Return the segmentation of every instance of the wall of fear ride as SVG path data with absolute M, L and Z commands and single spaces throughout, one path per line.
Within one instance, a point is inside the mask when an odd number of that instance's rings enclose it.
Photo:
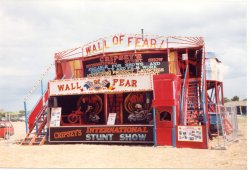
M 221 80 L 210 79 L 209 87 L 205 78 L 205 65 L 206 61 L 203 38 L 199 37 L 184 37 L 149 35 L 136 35 L 120 34 L 106 37 L 76 48 L 56 53 L 55 56 L 56 78 L 48 82 L 48 107 L 49 111 L 47 116 L 48 132 L 47 143 L 71 142 L 96 143 L 111 143 L 165 145 L 176 147 L 208 148 L 208 135 L 210 126 L 209 119 L 209 113 L 212 109 L 209 105 L 210 100 L 207 98 L 208 90 L 215 88 L 217 100 L 212 103 L 219 104 L 223 98 L 223 88 L 216 87 L 223 84 Z M 40 114 L 32 112 L 30 120 L 34 119 Z M 29 122 L 30 126 L 35 123 Z

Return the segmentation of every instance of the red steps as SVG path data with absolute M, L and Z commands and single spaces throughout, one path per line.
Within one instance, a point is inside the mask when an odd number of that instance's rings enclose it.
M 29 116 L 28 120 L 28 124 L 29 132 L 25 137 L 21 143 L 21 145 L 43 145 L 46 140 L 46 130 L 47 118 L 46 111 L 48 107 L 48 102 L 47 104 L 49 91 L 48 89 L 44 94 L 43 97 L 41 97 L 37 104 L 34 108 Z M 36 124 L 38 127 L 39 128 L 36 128 Z M 37 124 L 36 123 L 36 121 L 38 121 Z M 41 132 L 44 131 L 43 133 Z
M 201 113 L 200 104 L 199 85 L 199 82 L 197 81 L 190 81 L 188 85 L 188 94 L 186 100 L 187 107 L 186 116 L 186 121 L 187 125 L 198 125 L 199 123 L 198 119 L 198 115 Z

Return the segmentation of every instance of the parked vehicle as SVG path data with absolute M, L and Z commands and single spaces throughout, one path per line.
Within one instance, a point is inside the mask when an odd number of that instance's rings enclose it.
M 9 139 L 10 137 L 10 136 L 14 135 L 14 128 L 12 124 L 10 123 L 12 122 L 6 121 L 0 121 L 0 138 Z
M 14 122 L 20 121 L 19 120 L 19 118 L 17 117 L 11 117 L 11 121 Z
M 1 121 L 6 121 L 6 118 L 4 117 L 3 116 L 0 120 Z
M 25 117 L 24 116 L 20 116 L 22 117 L 19 117 L 19 121 L 25 121 Z

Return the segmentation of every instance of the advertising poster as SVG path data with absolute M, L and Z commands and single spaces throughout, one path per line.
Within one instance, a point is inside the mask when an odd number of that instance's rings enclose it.
M 61 114 L 61 107 L 55 107 L 51 109 L 51 117 L 50 126 L 53 127 L 59 127 L 60 126 Z
M 178 126 L 178 141 L 196 142 L 203 142 L 202 135 L 202 127 L 200 126 Z

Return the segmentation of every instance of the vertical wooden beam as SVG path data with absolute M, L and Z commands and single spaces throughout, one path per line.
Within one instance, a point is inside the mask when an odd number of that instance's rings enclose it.
M 108 101 L 108 97 L 106 96 L 109 95 L 105 93 L 104 96 L 104 120 L 106 125 L 107 123 L 108 109 L 108 103 L 107 105 Z
M 154 146 L 156 147 L 157 146 L 157 142 L 156 131 L 156 112 L 154 107 L 153 110 L 153 127 L 154 125 L 153 132 Z
M 123 123 L 123 97 L 122 100 L 120 103 L 120 121 L 122 125 Z
M 216 105 L 220 104 L 219 103 L 219 99 L 218 90 L 218 84 L 216 80 L 215 85 L 215 93 Z
M 221 93 L 222 101 L 222 105 L 224 105 L 224 98 L 223 87 L 223 83 L 221 81 Z

